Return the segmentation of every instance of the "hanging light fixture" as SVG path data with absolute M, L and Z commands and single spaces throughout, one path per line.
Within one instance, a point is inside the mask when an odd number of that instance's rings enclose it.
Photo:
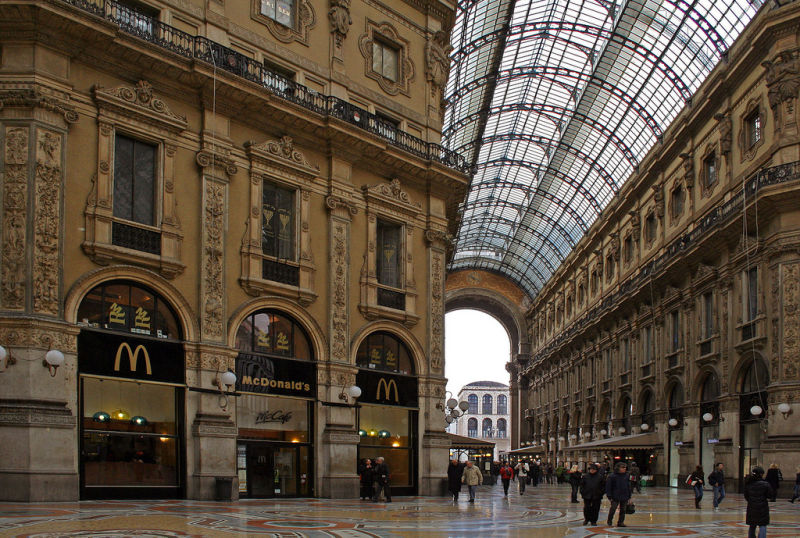
M 386 438 L 390 437 L 390 432 L 387 430 L 381 430 L 378 432 L 378 436 L 381 438 Z
M 97 411 L 99 412 L 94 413 L 93 418 L 94 421 L 100 423 L 104 423 L 108 422 L 111 418 L 109 414 L 105 412 L 101 411 Z
M 763 410 L 761 406 L 757 405 L 753 405 L 750 409 L 750 411 L 751 415 L 755 416 L 759 416 L 762 414 Z
M 671 427 L 676 427 L 678 424 L 678 420 L 674 418 L 670 418 L 668 421 L 668 425 Z
M 111 412 L 111 418 L 112 418 L 116 420 L 129 420 L 130 416 L 128 412 L 120 408 Z
M 146 418 L 142 416 L 137 415 L 137 416 L 132 417 L 130 421 L 131 423 L 137 426 L 144 426 L 148 424 L 148 422 Z

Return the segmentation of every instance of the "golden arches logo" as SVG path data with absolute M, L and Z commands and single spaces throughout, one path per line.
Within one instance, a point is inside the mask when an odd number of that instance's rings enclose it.
M 147 374 L 152 375 L 151 363 L 147 349 L 141 344 L 136 346 L 135 350 L 132 350 L 131 346 L 126 342 L 122 342 L 117 350 L 114 365 L 114 371 L 120 371 L 120 363 L 123 351 L 127 351 L 129 362 L 131 372 L 136 372 L 139 353 L 141 352 L 144 358 Z
M 381 401 L 381 393 L 383 387 L 385 394 L 385 400 L 391 400 L 391 393 L 392 387 L 394 390 L 394 401 L 399 404 L 399 394 L 396 382 L 392 379 L 387 382 L 385 378 L 381 378 L 379 381 L 377 390 L 376 399 Z

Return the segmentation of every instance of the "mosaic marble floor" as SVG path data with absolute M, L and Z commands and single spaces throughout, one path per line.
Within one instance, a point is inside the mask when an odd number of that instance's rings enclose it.
M 711 510 L 711 493 L 707 493 L 701 510 L 694 509 L 692 491 L 650 487 L 635 496 L 637 511 L 626 519 L 627 528 L 582 527 L 582 504 L 570 504 L 568 486 L 546 486 L 529 489 L 523 497 L 516 493 L 504 499 L 501 486 L 480 486 L 476 504 L 467 503 L 465 491 L 456 505 L 446 498 L 396 497 L 392 503 L 374 503 L 356 500 L 306 499 L 280 500 L 244 500 L 234 503 L 191 501 L 89 501 L 70 503 L 0 503 L 0 536 L 34 538 L 79 537 L 213 537 L 253 536 L 286 538 L 439 537 L 482 536 L 589 537 L 647 536 L 695 536 L 741 538 L 748 534 L 744 521 L 745 502 L 740 494 L 730 494 L 717 513 Z M 780 499 L 775 503 L 770 503 L 772 522 L 768 530 L 768 537 L 800 537 L 800 505 Z M 607 515 L 608 502 L 604 501 L 600 514 L 602 523 Z

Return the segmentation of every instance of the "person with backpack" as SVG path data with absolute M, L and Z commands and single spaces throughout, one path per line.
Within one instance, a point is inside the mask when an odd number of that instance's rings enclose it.
M 515 474 L 518 478 L 519 488 L 520 495 L 524 495 L 526 487 L 527 477 L 529 473 L 530 469 L 529 465 L 526 461 L 521 461 L 514 467 Z
M 708 483 L 713 487 L 713 507 L 715 511 L 718 510 L 719 505 L 725 497 L 724 478 L 723 463 L 717 463 L 713 472 L 708 475 Z
M 502 482 L 504 492 L 504 496 L 507 497 L 510 484 L 510 482 L 514 477 L 514 471 L 508 463 L 508 462 L 504 460 L 499 470 L 499 475 Z

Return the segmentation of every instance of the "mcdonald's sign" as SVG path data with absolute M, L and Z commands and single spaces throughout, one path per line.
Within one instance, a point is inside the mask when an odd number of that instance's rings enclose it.
M 392 389 L 394 389 L 394 402 L 399 403 L 399 395 L 397 385 L 395 379 L 390 379 L 387 383 L 386 378 L 382 377 L 381 378 L 378 383 L 376 395 L 376 400 L 380 401 L 383 400 L 391 400 Z M 383 399 L 381 396 L 382 390 L 383 388 L 384 394 Z
M 123 352 L 127 352 L 131 372 L 136 372 L 138 359 L 140 351 L 144 359 L 147 375 L 152 375 L 152 371 L 149 354 L 146 348 L 142 344 L 136 345 L 135 350 L 132 351 L 131 347 L 127 342 L 123 342 L 119 346 L 116 353 L 114 364 L 114 371 L 120 371 L 120 362 Z
M 375 403 L 385 405 L 393 405 L 407 407 L 417 407 L 418 403 L 417 396 L 417 379 L 411 376 L 397 375 L 387 372 L 376 371 L 363 369 L 359 371 L 356 377 L 356 384 L 362 388 L 362 396 L 357 400 L 361 403 Z
M 82 330 L 78 337 L 78 367 L 80 373 L 112 377 L 144 380 L 183 384 L 185 379 L 184 349 L 182 344 L 174 341 L 165 341 L 154 339 L 136 338 L 127 333 L 105 332 L 89 330 Z

